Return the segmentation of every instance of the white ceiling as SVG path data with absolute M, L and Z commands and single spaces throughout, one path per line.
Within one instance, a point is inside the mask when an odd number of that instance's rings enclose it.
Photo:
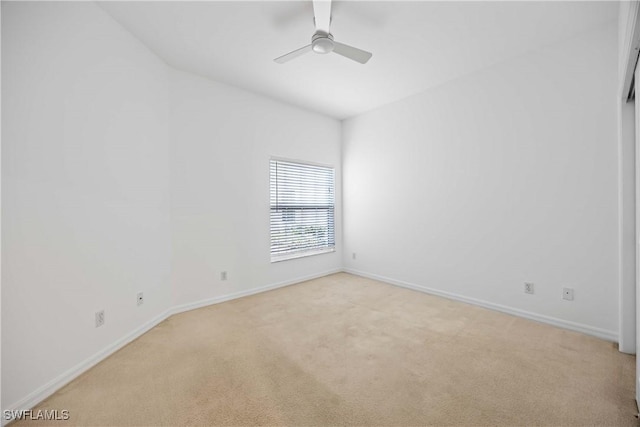
M 274 58 L 309 43 L 314 30 L 312 2 L 308 1 L 291 1 L 135 2 L 100 2 L 105 10 L 173 67 L 252 91 L 339 119 L 346 118 L 414 94 L 490 65 L 606 24 L 617 18 L 617 2 L 574 1 L 514 2 L 335 1 L 333 7 L 331 30 L 336 40 L 372 52 L 374 57 L 366 64 L 362 65 L 335 54 L 321 55 L 310 53 L 285 64 L 275 64 Z

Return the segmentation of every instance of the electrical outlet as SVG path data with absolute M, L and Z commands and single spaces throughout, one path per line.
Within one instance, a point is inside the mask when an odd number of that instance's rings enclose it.
M 525 282 L 524 285 L 524 292 L 528 294 L 534 294 L 534 283 L 529 282 Z
M 143 305 L 144 301 L 144 299 L 143 292 L 139 292 L 137 295 L 137 304 L 138 306 Z
M 220 280 L 224 281 L 227 280 L 227 273 L 226 271 L 222 271 L 220 274 Z
M 105 314 L 104 310 L 101 310 L 95 313 L 95 326 L 96 328 L 101 326 L 104 324 L 105 320 Z
M 356 258 L 356 254 L 354 251 L 352 254 L 352 259 L 355 260 Z
M 574 298 L 574 290 L 571 288 L 566 288 L 566 287 L 562 289 L 563 293 L 563 294 L 562 298 L 565 300 L 572 301 Z

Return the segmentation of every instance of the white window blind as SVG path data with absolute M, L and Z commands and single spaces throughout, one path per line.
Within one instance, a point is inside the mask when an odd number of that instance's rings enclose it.
M 270 220 L 271 242 L 271 262 L 332 251 L 335 250 L 334 213 L 334 168 L 272 159 L 270 163 Z

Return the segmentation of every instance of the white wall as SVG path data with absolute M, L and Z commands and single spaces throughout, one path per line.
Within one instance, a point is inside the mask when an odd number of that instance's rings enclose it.
M 172 202 L 173 272 L 174 304 L 181 305 L 231 294 L 249 289 L 277 284 L 341 269 L 342 261 L 341 247 L 338 243 L 336 252 L 271 264 L 269 250 L 269 158 L 275 156 L 336 166 L 336 241 L 341 243 L 340 123 L 336 120 L 302 110 L 218 83 L 175 70 L 171 75 Z M 228 271 L 228 281 L 220 281 L 220 271 Z
M 346 253 L 341 253 L 341 125 L 337 121 L 171 69 L 92 3 L 2 3 L 2 230 L 2 409 L 54 390 L 48 387 L 98 353 L 172 309 L 340 269 L 343 260 L 348 268 L 581 324 L 614 335 L 617 327 L 617 209 L 616 202 L 615 29 L 611 27 L 479 72 L 428 92 L 345 122 L 343 164 L 345 173 Z M 337 252 L 273 264 L 269 263 L 268 161 L 271 155 L 337 166 Z M 574 286 L 577 300 L 570 303 L 560 300 L 560 286 Z M 106 309 L 106 325 L 96 330 L 93 315 L 98 309 Z M 536 295 L 523 295 L 522 281 L 536 282 Z M 144 290 L 146 304 L 137 308 L 134 295 Z M 228 282 L 218 280 L 222 270 L 229 272 Z
M 8 407 L 117 340 L 168 308 L 170 293 L 170 203 L 169 190 L 168 77 L 166 65 L 92 3 L 32 3 L 2 2 L 2 190 L 3 196 L 2 235 L 2 408 Z M 99 329 L 94 328 L 94 312 L 104 308 L 107 322 Z M 136 292 L 144 291 L 146 299 L 143 307 L 136 307 Z
M 173 71 L 92 2 L 2 2 L 2 194 L 2 267 L 2 409 L 26 409 L 125 342 L 171 313 L 220 298 L 339 270 L 343 259 L 340 248 L 334 253 L 271 264 L 269 253 L 269 157 L 276 156 L 335 165 L 337 182 L 336 241 L 341 242 L 340 122 L 177 71 Z M 94 312 L 105 308 L 106 325 L 94 328 Z M 145 304 L 136 306 L 136 293 L 144 291 Z M 220 270 L 228 271 L 229 281 L 219 281 Z
M 343 122 L 343 170 L 345 267 L 349 269 L 478 301 L 484 301 L 493 306 L 542 318 L 615 339 L 618 328 L 618 275 L 617 140 L 616 93 L 617 86 L 616 27 L 614 23 L 607 27 L 494 66 L 415 96 Z M 561 300 L 562 286 L 575 288 L 574 302 Z M 535 282 L 535 295 L 523 294 L 524 281 Z

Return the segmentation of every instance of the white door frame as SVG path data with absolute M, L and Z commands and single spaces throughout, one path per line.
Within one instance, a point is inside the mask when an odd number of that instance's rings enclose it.
M 618 133 L 619 221 L 619 321 L 618 335 L 619 351 L 640 354 L 640 316 L 636 316 L 636 310 L 640 305 L 640 258 L 640 169 L 640 92 L 633 102 L 628 102 L 634 89 L 635 82 L 640 82 L 640 70 L 636 68 L 640 46 L 640 9 L 638 1 L 619 2 L 619 28 L 620 34 L 619 56 L 620 62 L 619 87 L 617 96 L 619 125 Z M 640 358 L 637 358 L 635 379 L 636 389 L 636 402 L 640 402 Z

